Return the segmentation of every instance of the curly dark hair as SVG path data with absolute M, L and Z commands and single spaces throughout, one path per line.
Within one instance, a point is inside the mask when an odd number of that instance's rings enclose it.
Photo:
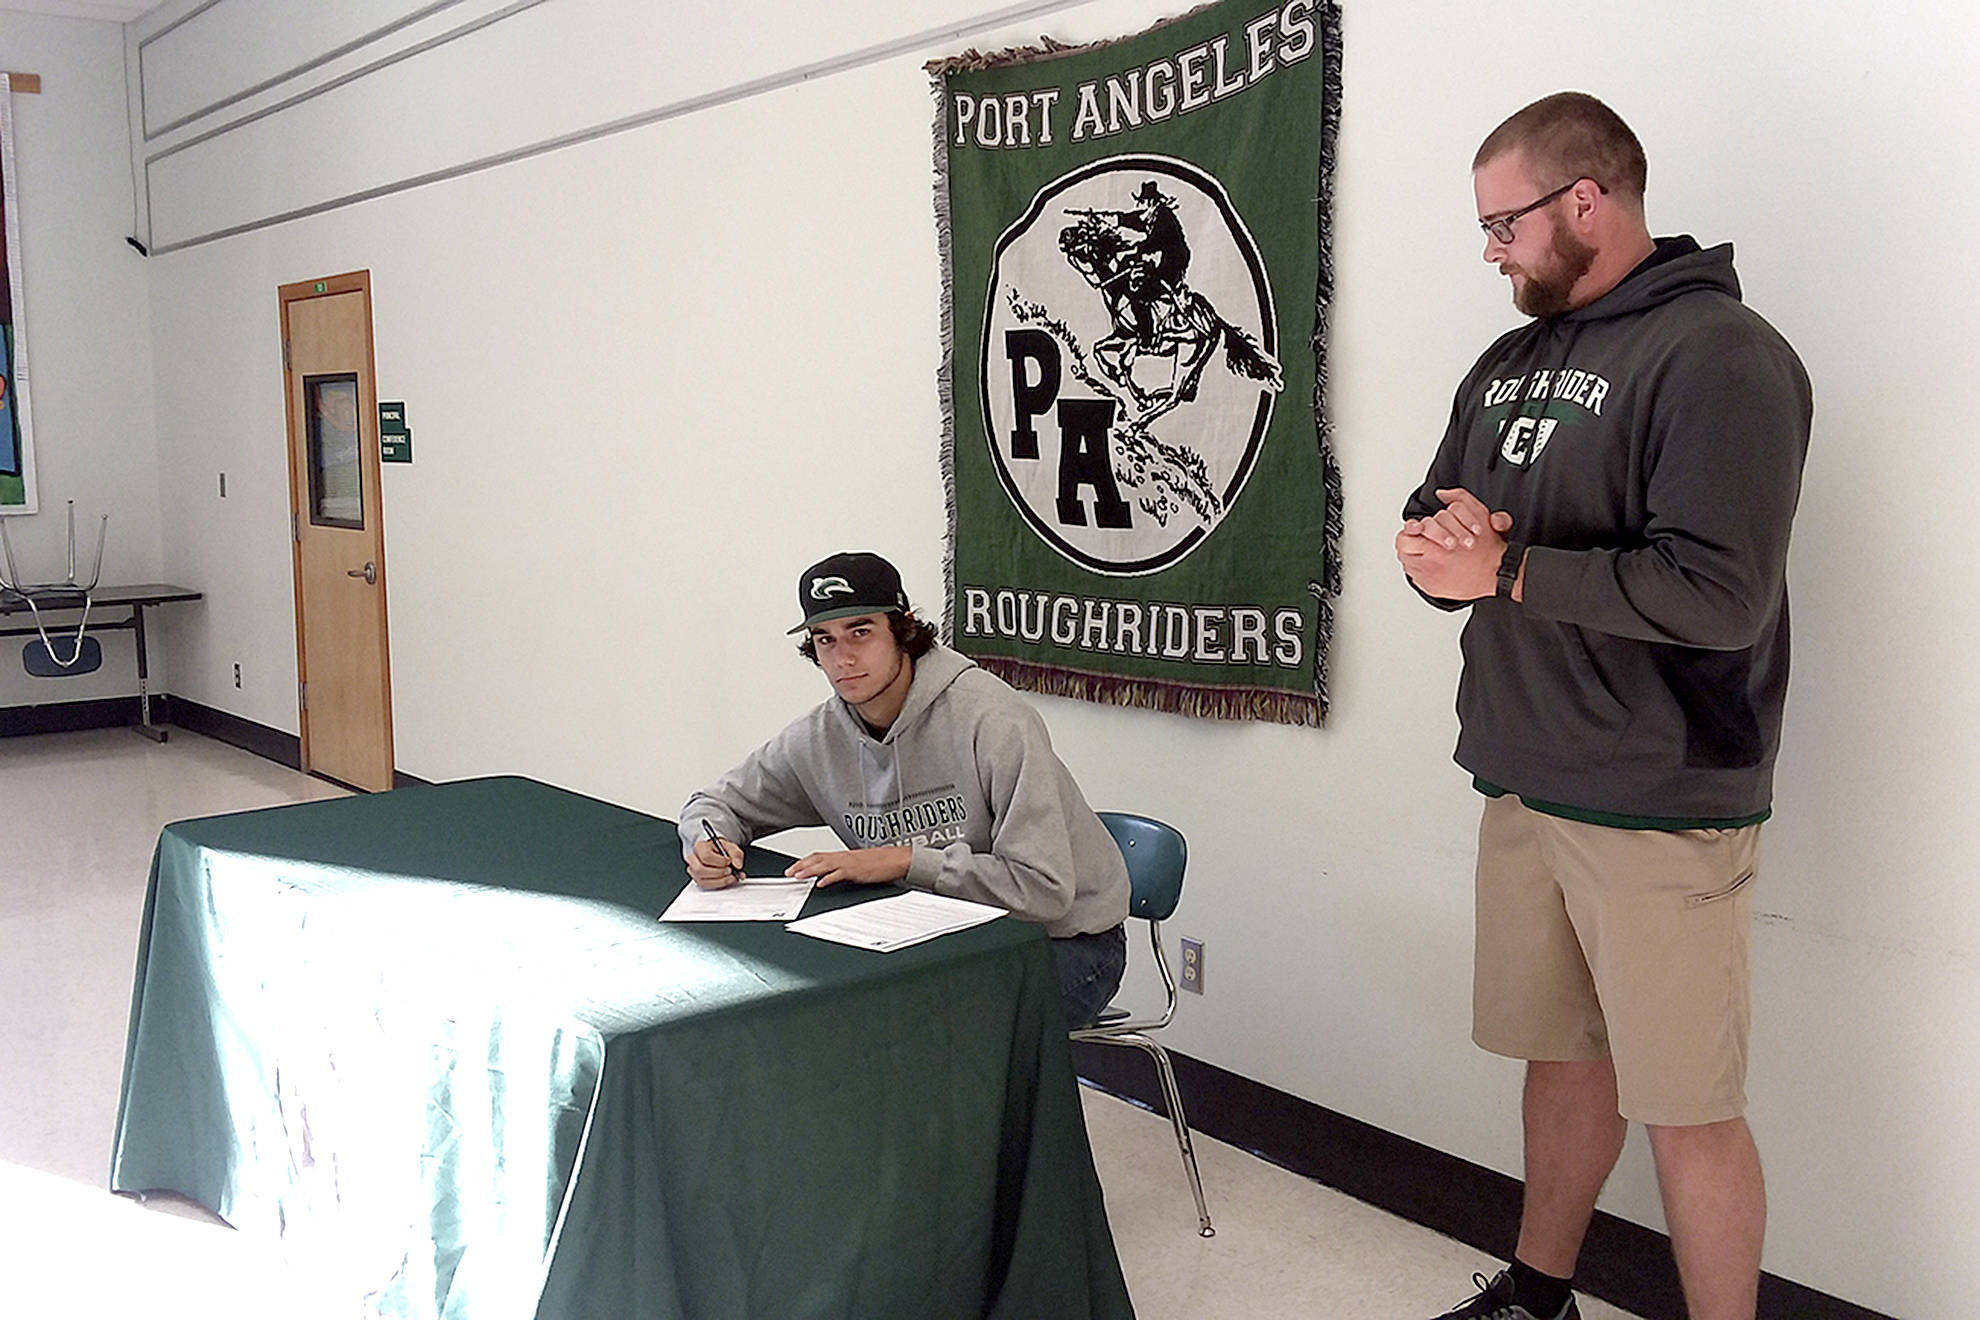
M 931 651 L 939 639 L 936 629 L 910 612 L 888 611 L 885 615 L 896 642 L 911 660 L 918 660 Z M 798 652 L 815 665 L 819 664 L 814 640 L 808 633 L 797 646 Z

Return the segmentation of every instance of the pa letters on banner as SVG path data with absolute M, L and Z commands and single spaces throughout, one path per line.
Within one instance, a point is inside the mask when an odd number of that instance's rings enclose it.
M 947 635 L 957 648 L 1020 688 L 1209 717 L 1319 724 L 1327 709 L 1325 656 L 1338 586 L 1339 482 L 1323 417 L 1324 340 L 1332 283 L 1328 244 L 1341 60 L 1339 10 L 1315 0 L 1222 0 L 1120 41 L 959 56 L 935 62 L 937 207 L 944 266 L 943 469 L 949 504 Z

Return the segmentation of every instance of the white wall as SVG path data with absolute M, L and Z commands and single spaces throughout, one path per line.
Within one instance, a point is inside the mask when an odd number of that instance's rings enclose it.
M 26 316 L 40 513 L 8 518 L 22 576 L 33 581 L 59 580 L 67 571 L 66 500 L 76 501 L 79 572 L 93 560 L 98 518 L 111 514 L 103 574 L 104 583 L 156 582 L 161 572 L 156 441 L 153 419 L 148 285 L 143 261 L 124 241 L 132 231 L 132 198 L 125 113 L 124 40 L 118 25 L 0 11 L 0 68 L 41 75 L 42 92 L 12 96 L 23 281 L 13 291 Z M 134 694 L 138 690 L 130 632 L 103 633 L 104 664 L 95 675 L 33 679 L 22 672 L 20 638 L 0 638 L 0 708 Z M 152 690 L 167 690 L 169 647 L 151 637 Z M 8 616 L 6 626 L 29 626 L 27 616 Z
M 1650 151 L 1652 227 L 1737 242 L 1748 296 L 1803 352 L 1819 409 L 1792 566 L 1798 656 L 1758 917 L 1752 1112 L 1772 1183 L 1768 1269 L 1895 1315 L 1962 1316 L 1979 1290 L 1980 1151 L 1970 1119 L 1980 1080 L 1980 890 L 1972 881 L 1980 711 L 1963 658 L 1976 640 L 1952 473 L 1980 411 L 1965 354 L 1980 312 L 1980 274 L 1961 256 L 1980 217 L 1971 10 L 1943 0 L 1867 23 L 1776 0 L 1745 6 L 1362 0 L 1349 6 L 1331 401 L 1346 489 L 1346 573 L 1326 730 L 1219 724 L 1041 699 L 1059 745 L 1097 805 L 1152 811 L 1183 826 L 1197 856 L 1179 930 L 1207 942 L 1209 995 L 1187 1003 L 1173 1036 L 1192 1054 L 1486 1165 L 1518 1170 L 1517 1068 L 1469 1046 L 1470 869 L 1477 802 L 1450 758 L 1457 622 L 1419 605 L 1390 562 L 1397 507 L 1428 462 L 1455 382 L 1488 338 L 1514 321 L 1503 281 L 1480 262 L 1466 166 L 1482 134 L 1519 104 L 1566 84 L 1600 93 L 1632 121 Z M 936 255 L 930 206 L 928 56 L 1052 36 L 1075 42 L 1137 30 L 1170 9 L 1158 0 L 1100 0 L 502 167 L 151 259 L 165 571 L 210 593 L 173 634 L 175 691 L 277 728 L 297 728 L 275 285 L 363 266 L 373 273 L 380 396 L 407 400 L 417 461 L 384 472 L 399 765 L 428 778 L 517 770 L 662 814 L 824 690 L 783 641 L 795 568 L 832 549 L 871 546 L 897 558 L 920 602 L 940 607 Z M 566 42 L 538 43 L 552 68 L 598 66 L 600 84 L 558 83 L 595 122 L 920 30 L 927 7 L 863 8 L 867 26 L 835 36 L 806 4 L 678 6 L 664 42 L 640 0 L 572 0 Z M 380 136 L 452 133 L 457 109 L 533 72 L 498 62 L 345 111 L 361 156 L 322 175 L 348 180 Z M 1634 1141 L 1603 1204 L 1637 1221 L 1660 1224 L 1646 1152 Z M 247 176 L 279 167 L 243 153 L 240 190 L 202 202 L 220 217 L 271 205 Z M 570 130 L 563 104 L 518 143 Z

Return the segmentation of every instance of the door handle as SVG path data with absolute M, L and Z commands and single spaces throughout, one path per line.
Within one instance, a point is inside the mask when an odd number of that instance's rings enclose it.
M 377 581 L 377 575 L 375 562 L 367 562 L 363 569 L 348 570 L 346 575 L 355 578 L 362 577 L 368 585 L 375 585 Z

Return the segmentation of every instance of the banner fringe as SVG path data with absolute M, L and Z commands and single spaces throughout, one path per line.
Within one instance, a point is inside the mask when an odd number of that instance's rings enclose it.
M 1342 479 L 1332 443 L 1332 427 L 1324 405 L 1328 371 L 1327 343 L 1335 276 L 1331 234 L 1342 97 L 1343 46 L 1340 4 L 1328 0 L 1319 7 L 1323 69 L 1321 126 L 1316 199 L 1319 226 L 1313 341 L 1315 371 L 1312 404 L 1325 494 L 1322 579 L 1308 587 L 1316 599 L 1315 639 L 1313 649 L 1313 686 L 1318 713 L 1316 723 L 1323 723 L 1330 708 L 1328 663 L 1342 581 L 1340 550 L 1344 533 Z
M 1144 708 L 1199 718 L 1260 721 L 1310 727 L 1320 727 L 1324 713 L 1324 701 L 1316 694 L 1256 689 L 1226 689 L 1121 676 L 1084 673 L 1002 657 L 977 655 L 972 657 L 979 666 L 1020 690 L 1118 706 Z
M 1066 43 L 1041 33 L 1037 45 L 1012 47 L 986 53 L 973 47 L 955 55 L 926 61 L 924 69 L 938 79 L 953 73 L 974 72 L 1025 64 L 1101 48 L 1113 44 L 1119 39 L 1077 43 Z M 1183 13 L 1158 20 L 1133 35 L 1145 35 L 1186 19 L 1220 1 L 1207 0 Z
M 1090 45 L 1104 43 L 1070 44 L 1061 42 L 1048 35 L 1040 35 L 1037 46 L 1013 47 L 998 51 L 984 52 L 972 47 L 956 55 L 928 61 L 924 66 L 925 70 L 938 78 L 960 72 L 976 72 L 1032 62 L 1037 60 L 1088 49 Z
M 946 527 L 943 555 L 944 603 L 955 600 L 955 551 L 958 520 L 958 500 L 955 465 L 955 419 L 953 385 L 954 331 L 953 265 L 945 84 L 942 75 L 931 76 L 931 93 L 936 106 L 931 134 L 934 168 L 934 203 L 941 279 L 940 320 L 941 347 L 937 383 L 942 426 L 939 448 L 939 466 L 944 495 Z M 946 607 L 937 632 L 946 641 L 953 642 L 950 612 Z

